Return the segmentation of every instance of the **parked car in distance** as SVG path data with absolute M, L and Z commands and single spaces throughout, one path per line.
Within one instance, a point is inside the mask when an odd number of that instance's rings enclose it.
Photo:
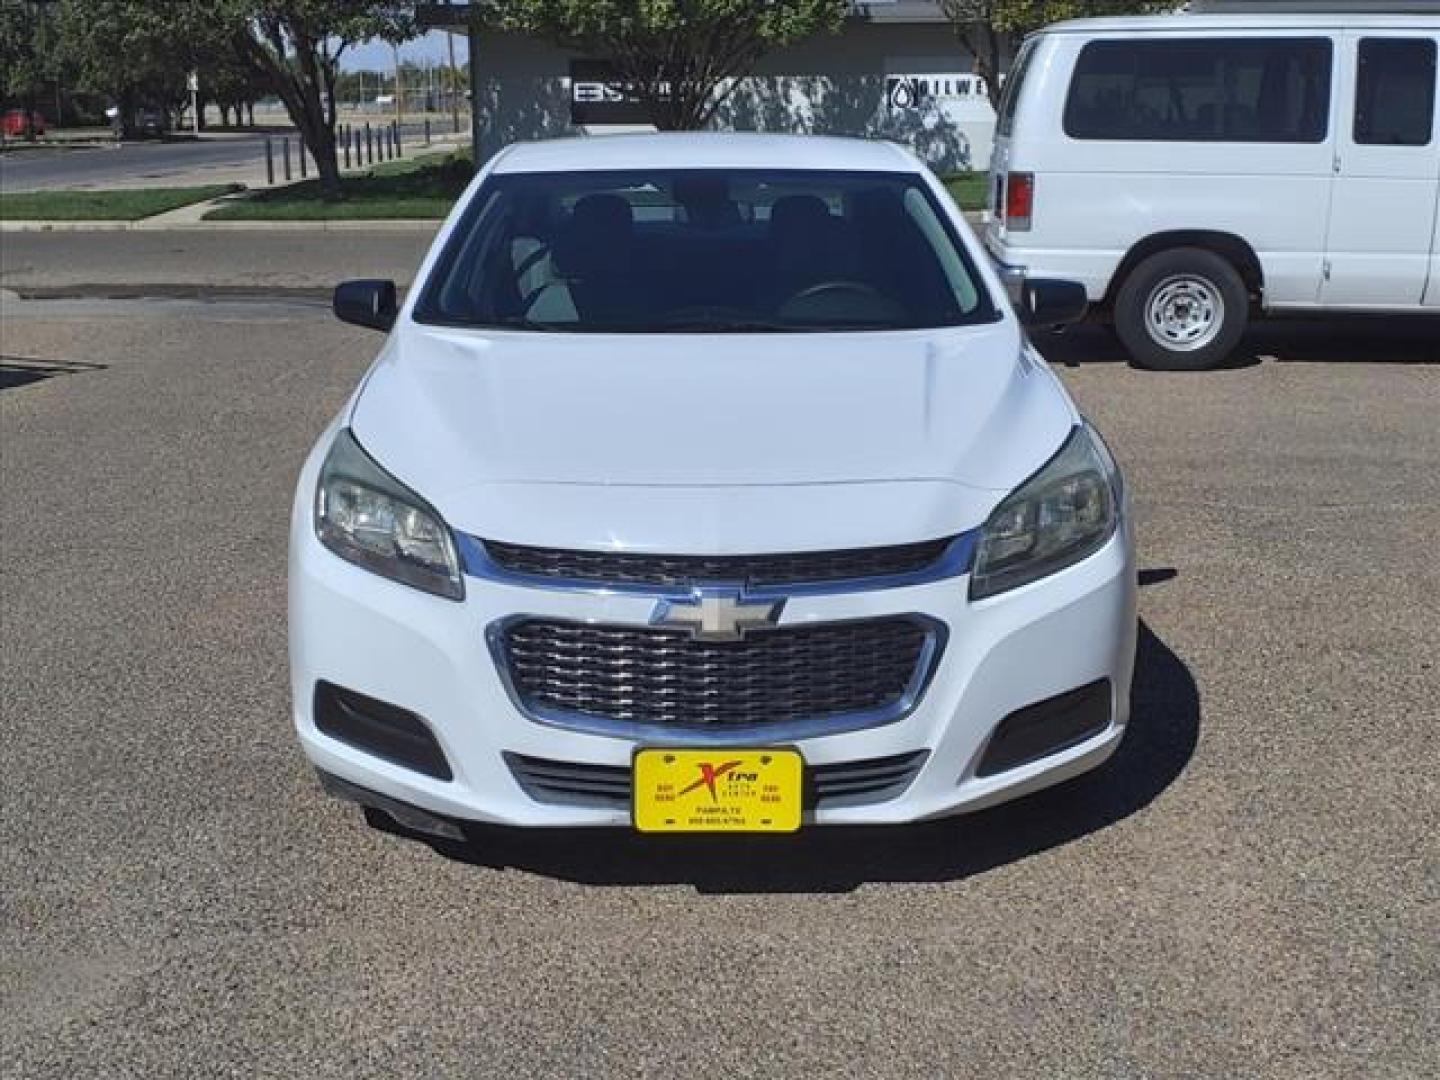
M 514 146 L 491 159 L 454 208 L 402 305 L 391 282 L 347 282 L 334 293 L 339 318 L 389 332 L 375 364 L 303 465 L 291 521 L 290 630 L 294 717 L 301 744 L 328 788 L 423 832 L 458 837 L 466 820 L 529 826 L 632 826 L 644 831 L 788 831 L 803 824 L 901 823 L 978 808 L 1069 778 L 1104 761 L 1124 734 L 1136 638 L 1136 567 L 1125 489 L 1110 453 L 1031 345 L 975 237 L 937 179 L 909 152 L 884 142 L 736 134 L 665 134 L 562 140 Z M 1027 324 L 1061 324 L 1085 313 L 1080 285 L 1030 280 L 1019 310 Z
M 1252 312 L 1440 312 L 1440 138 L 1436 118 L 1440 15 L 1353 15 L 1187 15 L 1081 20 L 1058 24 L 1030 38 L 1021 49 L 1001 104 L 991 175 L 992 208 L 984 239 L 1002 274 L 1012 284 L 1030 274 L 1082 281 L 1093 305 L 1109 316 L 1136 363 L 1152 368 L 1195 369 L 1221 364 L 1237 344 Z
M 6 138 L 39 137 L 45 135 L 47 130 L 44 118 L 40 113 L 32 111 L 28 114 L 29 122 L 27 126 L 27 114 L 24 109 L 14 108 L 0 113 L 0 131 Z
M 158 138 L 166 134 L 169 129 L 168 119 L 164 111 L 154 108 L 145 107 L 135 110 L 133 124 L 134 132 L 137 136 Z

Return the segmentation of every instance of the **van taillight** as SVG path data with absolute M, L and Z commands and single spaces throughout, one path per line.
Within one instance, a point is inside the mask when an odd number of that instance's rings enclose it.
M 1006 186 L 1005 221 L 1006 229 L 1014 231 L 1028 231 L 1031 227 L 1034 204 L 1035 182 L 1034 174 L 1029 172 L 1010 172 L 1007 177 Z

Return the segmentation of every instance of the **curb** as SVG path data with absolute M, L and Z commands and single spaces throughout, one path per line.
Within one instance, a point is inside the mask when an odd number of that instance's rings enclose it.
M 111 231 L 286 231 L 331 232 L 364 231 L 435 232 L 443 222 L 444 218 L 410 219 L 338 219 L 309 221 L 299 220 L 205 220 L 203 215 L 235 198 L 234 193 L 196 204 L 192 204 L 146 218 L 131 221 L 99 220 L 59 221 L 0 219 L 0 233 Z M 973 227 L 984 225 L 987 211 L 963 211 L 966 221 Z
M 431 219 L 372 219 L 317 221 L 202 221 L 198 222 L 151 224 L 152 218 L 133 221 L 48 221 L 0 220 L 0 233 L 94 232 L 147 231 L 163 232 L 218 231 L 298 231 L 321 232 L 366 231 L 436 231 L 444 219 Z
M 409 232 L 435 232 L 444 219 L 352 219 L 309 221 L 212 221 L 152 223 L 153 218 L 136 221 L 42 221 L 0 220 L 0 233 L 74 232 L 95 231 L 168 231 L 179 232 L 202 231 L 256 231 L 260 232 L 291 231 L 315 232 L 380 231 Z M 965 219 L 974 227 L 984 222 L 983 212 L 965 212 Z
M 32 221 L 9 219 L 2 219 L 0 223 L 0 233 L 23 232 L 117 231 L 123 231 L 133 228 L 135 223 L 130 221 L 100 220 L 58 221 Z

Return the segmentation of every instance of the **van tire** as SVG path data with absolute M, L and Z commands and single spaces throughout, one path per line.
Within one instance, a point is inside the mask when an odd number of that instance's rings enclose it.
M 1224 257 L 1203 248 L 1181 247 L 1159 252 L 1143 260 L 1126 277 L 1115 299 L 1114 328 L 1136 366 L 1153 370 L 1180 371 L 1204 370 L 1220 366 L 1236 348 L 1248 324 L 1250 295 L 1236 267 Z

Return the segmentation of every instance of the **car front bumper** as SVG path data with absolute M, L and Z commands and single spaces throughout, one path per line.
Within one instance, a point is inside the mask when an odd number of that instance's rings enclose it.
M 527 717 L 512 699 L 486 641 L 488 628 L 519 613 L 570 620 L 645 625 L 655 606 L 654 597 L 539 588 L 468 577 L 464 602 L 441 599 L 390 581 L 340 560 L 317 542 L 305 498 L 297 500 L 291 540 L 290 629 L 294 721 L 305 753 L 320 771 L 358 789 L 443 818 L 523 826 L 624 826 L 630 823 L 628 805 L 562 805 L 534 799 L 511 769 L 513 755 L 583 766 L 627 767 L 640 739 L 563 729 Z M 911 712 L 878 727 L 791 740 L 811 768 L 925 752 L 924 762 L 904 791 L 873 801 L 821 800 L 807 811 L 808 824 L 899 823 L 976 809 L 1064 780 L 1098 765 L 1116 748 L 1126 723 L 1136 635 L 1136 571 L 1128 525 L 1093 556 L 1046 579 L 978 603 L 968 601 L 966 576 L 867 592 L 791 596 L 779 624 L 904 614 L 925 616 L 949 630 L 932 678 Z M 451 778 L 428 775 L 326 734 L 315 725 L 315 689 L 321 680 L 401 708 L 422 718 L 443 751 Z M 1102 729 L 1041 758 L 986 776 L 979 766 L 999 722 L 1018 710 L 1100 681 L 1108 680 L 1108 715 Z M 687 746 L 683 730 L 663 745 Z

